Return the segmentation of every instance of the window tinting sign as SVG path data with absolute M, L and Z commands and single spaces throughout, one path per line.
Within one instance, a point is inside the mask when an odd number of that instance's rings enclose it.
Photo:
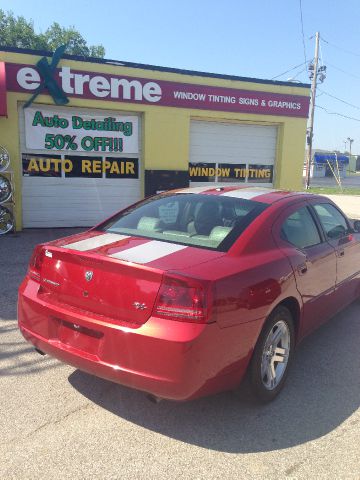
M 248 182 L 253 183 L 272 183 L 273 179 L 273 165 L 266 165 L 250 164 L 248 168 Z
M 251 164 L 247 166 L 244 162 L 243 164 L 215 163 L 190 163 L 189 168 L 189 172 L 190 180 L 194 182 L 215 182 L 216 179 L 221 182 L 235 182 L 233 181 L 243 182 L 247 179 L 248 182 L 255 183 L 272 183 L 273 179 L 273 165 L 269 165 Z
M 197 182 L 214 182 L 216 173 L 216 163 L 189 163 L 189 171 L 190 181 Z
M 217 171 L 219 170 L 218 176 L 218 180 L 222 182 L 235 182 L 233 181 L 245 182 L 246 174 L 246 164 L 234 164 L 222 163 L 218 165 Z

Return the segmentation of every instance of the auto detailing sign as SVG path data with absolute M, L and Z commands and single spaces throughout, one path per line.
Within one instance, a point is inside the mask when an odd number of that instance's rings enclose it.
M 111 116 L 83 114 L 79 113 L 75 109 L 69 108 L 63 111 L 50 109 L 38 106 L 25 108 L 25 129 L 26 147 L 33 150 L 68 151 L 78 152 L 135 153 L 139 152 L 138 137 L 138 116 Z
M 66 65 L 59 69 L 54 69 L 53 80 L 60 86 L 67 97 L 105 100 L 115 102 L 123 102 L 196 109 L 213 110 L 284 116 L 300 117 L 307 118 L 309 106 L 309 96 L 279 94 L 267 92 L 243 90 L 237 89 L 166 81 L 106 74 L 74 70 Z M 43 80 L 38 70 L 35 67 L 6 63 L 7 90 L 12 91 L 32 93 L 41 87 Z

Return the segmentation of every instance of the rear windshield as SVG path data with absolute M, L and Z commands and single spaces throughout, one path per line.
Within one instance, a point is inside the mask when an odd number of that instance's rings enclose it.
M 103 231 L 127 235 L 131 235 L 186 245 L 223 251 L 227 251 L 250 223 L 268 206 L 259 202 L 229 197 L 198 194 L 180 194 L 162 194 L 143 201 L 117 214 L 97 228 Z

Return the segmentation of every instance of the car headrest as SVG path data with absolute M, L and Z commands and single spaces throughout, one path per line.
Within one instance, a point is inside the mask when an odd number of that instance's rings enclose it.
M 145 217 L 141 217 L 138 223 L 137 228 L 140 230 L 155 231 L 159 230 L 160 220 L 159 218 L 153 217 L 147 217 L 143 216 Z
M 211 231 L 209 237 L 212 240 L 218 241 L 219 243 L 229 234 L 232 229 L 232 227 L 215 226 Z

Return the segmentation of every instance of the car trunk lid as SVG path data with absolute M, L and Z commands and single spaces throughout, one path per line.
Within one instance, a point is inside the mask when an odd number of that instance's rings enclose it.
M 140 324 L 144 323 L 149 318 L 162 278 L 162 271 L 138 265 L 127 264 L 103 257 L 90 256 L 86 253 L 74 252 L 54 248 L 46 250 L 41 270 L 41 295 L 46 295 L 48 301 L 58 303 L 102 316 L 106 320 L 110 320 Z
M 180 271 L 191 265 L 208 261 L 224 253 L 164 242 L 152 241 L 144 238 L 136 237 L 94 235 L 90 235 L 77 237 L 75 242 L 64 239 L 45 246 L 41 269 L 41 295 L 45 296 L 48 302 L 58 303 L 103 317 L 108 321 L 142 325 L 150 317 L 160 286 L 164 271 L 172 270 Z

